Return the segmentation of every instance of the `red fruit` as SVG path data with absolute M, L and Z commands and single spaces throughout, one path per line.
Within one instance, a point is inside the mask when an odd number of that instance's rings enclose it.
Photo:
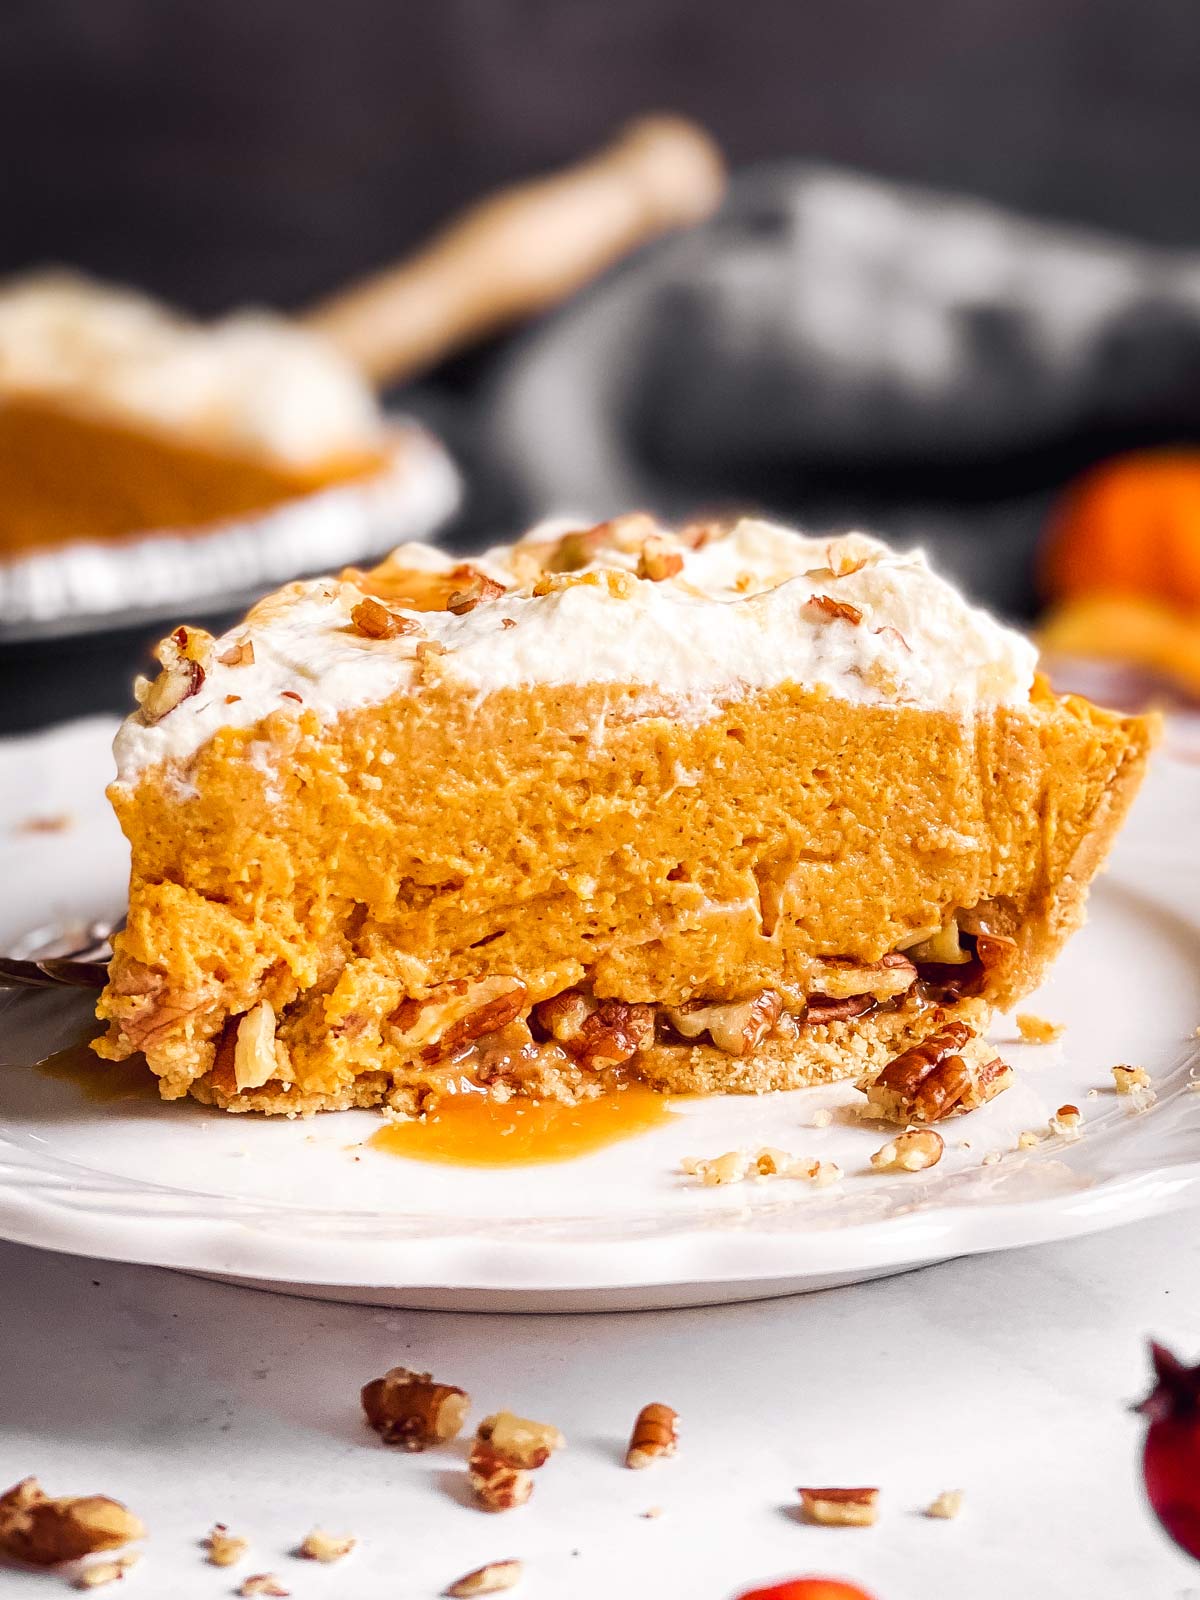
M 1186 1368 L 1166 1347 L 1153 1342 L 1150 1347 L 1156 1380 L 1154 1389 L 1136 1409 L 1150 1419 L 1143 1455 L 1144 1478 L 1149 1501 L 1164 1529 L 1181 1548 L 1200 1561 L 1200 1366 Z
M 737 1600 L 873 1600 L 872 1596 L 858 1586 L 835 1579 L 819 1577 L 805 1577 L 784 1582 L 780 1584 L 747 1592 L 739 1596 Z

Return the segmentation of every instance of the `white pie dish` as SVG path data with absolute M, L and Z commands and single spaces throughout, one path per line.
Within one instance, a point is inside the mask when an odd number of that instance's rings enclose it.
M 945 1126 L 946 1157 L 927 1174 L 878 1174 L 867 1163 L 886 1133 L 851 1114 L 860 1097 L 849 1084 L 785 1095 L 682 1102 L 666 1126 L 569 1163 L 495 1170 L 431 1165 L 357 1147 L 379 1125 L 375 1113 L 341 1113 L 293 1123 L 227 1116 L 193 1104 L 89 1101 L 76 1083 L 46 1078 L 32 1063 L 82 1036 L 91 997 L 65 991 L 0 994 L 0 1236 L 46 1248 L 240 1278 L 295 1292 L 410 1306 L 545 1310 L 674 1305 L 771 1296 L 889 1273 L 951 1256 L 1063 1239 L 1200 1201 L 1200 1095 L 1190 1090 L 1200 1051 L 1200 867 L 1190 841 L 1200 806 L 1200 766 L 1162 755 L 1092 899 L 1092 916 L 1027 1009 L 1068 1024 L 1061 1043 L 1022 1046 L 1005 1018 L 994 1031 L 1001 1052 L 1019 1069 L 1016 1086 L 980 1112 Z M 0 746 L 0 872 L 7 887 L 0 919 L 0 946 L 50 918 L 104 916 L 121 907 L 125 851 L 102 796 L 112 724 L 94 719 Z M 847 1177 L 829 1190 L 786 1179 L 707 1190 L 678 1174 L 679 1158 L 767 1144 L 839 1162 Z M 1083 1110 L 1082 1136 L 1017 1151 L 1019 1133 L 1041 1129 L 1065 1101 Z M 1113 1090 L 1112 1064 L 1137 1062 L 1152 1075 L 1157 1098 L 1143 1111 Z M 60 830 L 30 830 L 29 819 L 71 817 Z M 821 1107 L 835 1111 L 830 1127 L 811 1126 Z

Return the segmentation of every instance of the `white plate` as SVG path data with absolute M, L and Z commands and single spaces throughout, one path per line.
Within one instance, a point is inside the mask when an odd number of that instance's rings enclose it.
M 929 1174 L 881 1176 L 866 1165 L 882 1131 L 858 1124 L 848 1110 L 859 1097 L 849 1085 L 782 1095 L 684 1102 L 664 1127 L 570 1163 L 500 1170 L 439 1167 L 360 1148 L 379 1120 L 357 1111 L 291 1123 L 222 1116 L 193 1104 L 89 1101 L 75 1083 L 47 1079 L 33 1063 L 81 1036 L 90 998 L 62 992 L 0 994 L 0 1236 L 48 1248 L 229 1276 L 310 1293 L 410 1306 L 558 1309 L 672 1305 L 775 1295 L 887 1273 L 951 1256 L 1071 1237 L 1200 1200 L 1200 1094 L 1189 1092 L 1200 1020 L 1200 879 L 1195 850 L 1200 768 L 1163 756 L 1092 902 L 1092 916 L 1030 1008 L 1069 1025 L 1061 1044 L 1023 1047 L 1003 1020 L 995 1037 L 1018 1071 L 1017 1086 L 978 1113 L 946 1126 L 947 1155 Z M 0 944 L 48 917 L 104 915 L 119 905 L 124 873 L 122 844 L 101 798 L 111 725 L 93 721 L 0 746 Z M 839 1162 L 848 1176 L 831 1190 L 785 1180 L 705 1190 L 678 1175 L 679 1158 L 765 1143 Z M 1017 1151 L 1019 1133 L 1041 1128 L 1064 1101 L 1085 1112 L 1084 1136 Z M 1110 1067 L 1136 1061 L 1152 1073 L 1158 1098 L 1142 1112 L 1114 1093 Z M 60 832 L 29 831 L 27 819 L 65 814 L 74 820 Z M 832 1126 L 813 1128 L 814 1111 L 833 1109 Z

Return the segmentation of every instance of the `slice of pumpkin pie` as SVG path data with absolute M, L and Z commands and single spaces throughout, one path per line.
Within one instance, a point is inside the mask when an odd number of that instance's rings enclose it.
M 1083 916 L 1085 894 L 1143 774 L 1154 723 L 1055 696 L 1036 675 L 1032 644 L 968 604 L 923 561 L 855 533 L 826 542 L 755 520 L 666 531 L 636 514 L 586 530 L 534 535 L 465 564 L 428 546 L 403 546 L 376 570 L 292 585 L 260 603 L 223 639 L 182 627 L 160 646 L 162 669 L 119 734 L 112 800 L 132 847 L 130 906 L 98 1012 L 110 1025 L 96 1050 L 111 1060 L 142 1051 L 168 1099 L 188 1094 L 226 1109 L 289 1113 L 383 1103 L 406 1111 L 461 1086 L 573 1100 L 634 1077 L 671 1091 L 760 1092 L 879 1072 L 904 1052 L 952 1040 L 960 1106 L 972 1104 L 972 1076 L 994 1060 L 984 1038 L 990 1007 L 1025 995 Z

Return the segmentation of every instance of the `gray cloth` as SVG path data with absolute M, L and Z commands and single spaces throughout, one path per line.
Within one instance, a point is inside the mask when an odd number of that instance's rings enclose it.
M 821 529 L 866 522 L 901 543 L 924 542 L 976 592 L 1013 611 L 1029 608 L 1031 553 L 1053 495 L 1080 467 L 1123 448 L 1200 437 L 1200 256 L 1175 254 L 1010 215 L 986 205 L 806 166 L 789 166 L 743 177 L 720 216 L 702 230 L 649 251 L 517 347 L 489 400 L 491 444 L 519 484 L 529 512 L 573 511 L 598 516 L 638 504 L 676 515 L 703 506 L 757 506 Z

